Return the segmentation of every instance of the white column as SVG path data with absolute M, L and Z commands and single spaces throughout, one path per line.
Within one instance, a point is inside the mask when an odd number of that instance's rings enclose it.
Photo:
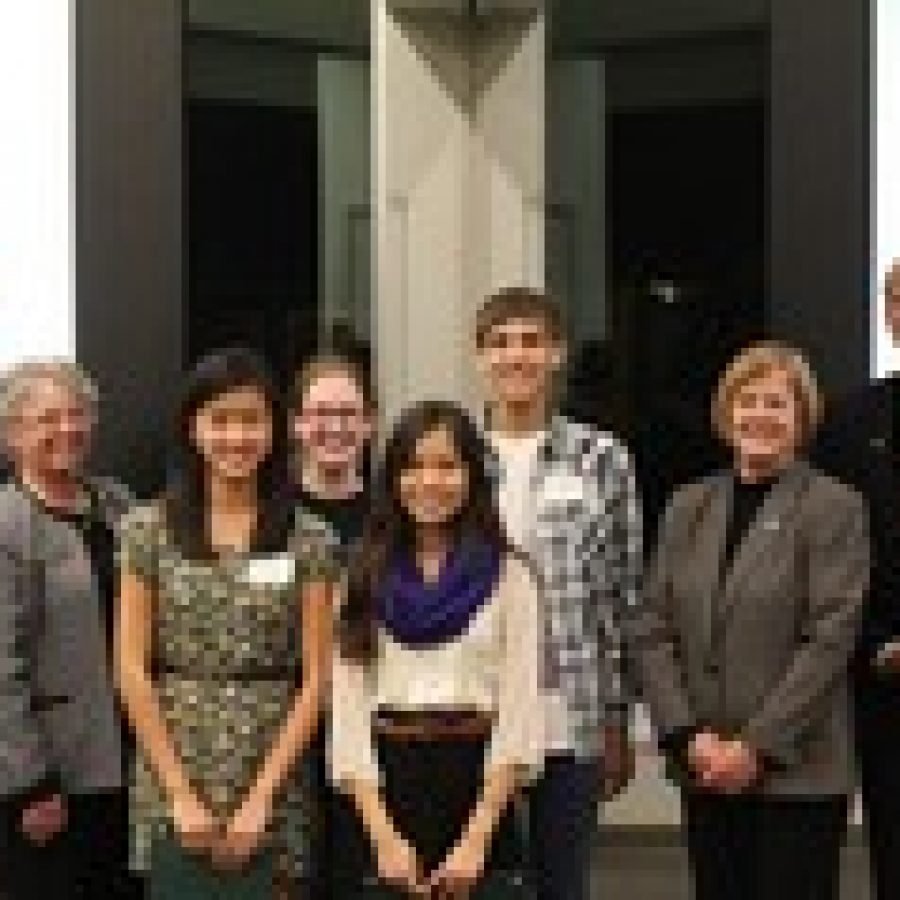
M 474 312 L 486 294 L 506 284 L 544 285 L 544 141 L 545 21 L 540 3 L 470 19 L 448 7 L 424 10 L 395 0 L 375 0 L 373 7 L 374 224 L 375 232 L 373 335 L 376 341 L 382 402 L 389 418 L 413 399 L 443 397 L 472 402 L 476 395 L 469 354 Z
M 74 114 L 74 5 L 67 0 L 30 0 L 0 3 L 0 165 L 0 368 L 25 355 L 67 355 L 74 352 Z

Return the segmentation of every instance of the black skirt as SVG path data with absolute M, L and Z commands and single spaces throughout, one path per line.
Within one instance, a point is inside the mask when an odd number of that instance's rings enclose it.
M 472 812 L 478 803 L 483 785 L 487 741 L 479 739 L 424 741 L 398 740 L 382 735 L 377 738 L 377 753 L 387 807 L 398 829 L 417 851 L 426 874 L 439 866 L 462 835 Z M 331 896 L 343 900 L 351 898 L 407 896 L 381 884 L 371 843 L 350 800 L 342 796 L 336 803 L 331 824 Z M 474 896 L 522 896 L 525 869 L 523 862 L 522 845 L 511 803 L 493 836 L 482 882 Z

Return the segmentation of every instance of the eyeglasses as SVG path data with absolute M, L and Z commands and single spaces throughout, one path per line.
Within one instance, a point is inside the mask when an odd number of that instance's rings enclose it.
M 334 406 L 323 405 L 311 407 L 304 407 L 300 412 L 300 417 L 304 419 L 313 419 L 320 422 L 324 421 L 337 422 L 343 424 L 348 424 L 361 419 L 365 416 L 365 412 L 361 407 L 353 405 L 343 406 Z

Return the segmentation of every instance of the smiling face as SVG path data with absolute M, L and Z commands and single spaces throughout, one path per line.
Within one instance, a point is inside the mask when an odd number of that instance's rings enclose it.
M 73 474 L 81 468 L 89 451 L 93 421 L 92 411 L 85 399 L 79 396 L 71 387 L 51 378 L 39 378 L 32 383 L 15 405 L 7 428 L 7 444 L 12 462 L 18 471 L 28 471 L 50 475 Z
M 492 326 L 484 335 L 478 354 L 478 362 L 490 396 L 494 403 L 513 406 L 528 406 L 544 401 L 549 395 L 553 380 L 562 363 L 564 348 L 543 319 L 536 316 L 508 318 Z
M 194 447 L 202 459 L 209 474 L 217 478 L 230 481 L 240 481 L 253 478 L 272 450 L 273 440 L 273 418 L 271 406 L 264 392 L 257 386 L 235 388 L 220 394 L 201 406 L 195 414 L 192 423 L 191 436 Z
M 469 490 L 469 475 L 453 436 L 447 427 L 439 426 L 425 433 L 418 441 L 409 464 L 400 472 L 396 487 L 398 504 L 410 521 L 419 527 L 434 527 L 449 526 L 457 517 L 467 501 Z
M 803 408 L 788 372 L 781 368 L 772 367 L 754 375 L 736 390 L 731 399 L 727 427 L 727 437 L 736 454 L 739 462 L 757 466 L 776 467 L 790 460 L 795 454 L 803 433 Z
M 363 452 L 372 434 L 372 417 L 360 386 L 350 374 L 336 369 L 318 376 L 306 387 L 293 419 L 293 434 L 305 460 L 315 467 L 324 470 L 357 471 L 360 466 Z

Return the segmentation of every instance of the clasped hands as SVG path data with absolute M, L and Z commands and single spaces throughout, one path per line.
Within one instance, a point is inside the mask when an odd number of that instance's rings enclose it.
M 434 900 L 448 900 L 467 897 L 484 872 L 487 846 L 486 840 L 470 832 L 459 841 L 441 864 L 428 877 L 424 875 L 417 853 L 411 844 L 392 829 L 381 834 L 376 842 L 376 858 L 380 878 L 387 883 L 405 890 L 411 897 L 430 898 Z
M 229 820 L 222 824 L 196 795 L 187 794 L 177 798 L 173 804 L 173 820 L 180 843 L 188 851 L 208 855 L 214 866 L 224 870 L 241 868 L 248 862 L 260 846 L 272 814 L 272 800 L 259 792 L 251 792 Z
M 689 742 L 687 748 L 687 763 L 699 786 L 708 789 L 729 792 L 739 792 L 749 787 L 758 779 L 760 772 L 760 761 L 757 753 L 747 742 L 740 739 L 725 738 L 712 731 L 704 729 L 696 733 Z

